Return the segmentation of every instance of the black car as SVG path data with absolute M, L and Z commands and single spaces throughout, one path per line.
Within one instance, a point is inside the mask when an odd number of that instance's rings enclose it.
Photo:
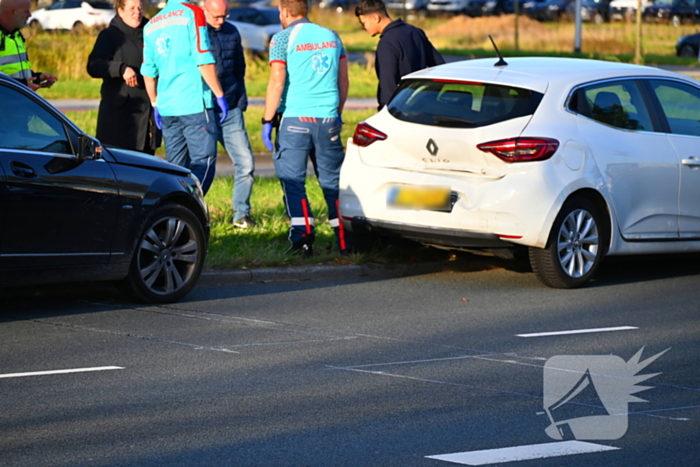
M 601 24 L 610 21 L 610 4 L 611 0 L 582 0 L 581 5 L 581 19 L 585 22 L 591 22 L 597 24 Z M 575 2 L 571 2 L 567 8 L 567 16 L 574 20 L 575 17 Z
M 522 13 L 531 18 L 540 21 L 557 21 L 564 18 L 566 16 L 567 6 L 574 0 L 549 0 L 539 1 L 530 1 L 522 3 Z
M 692 23 L 697 22 L 700 18 L 700 0 L 656 0 L 654 4 L 646 8 L 643 12 L 643 19 L 647 22 L 656 22 L 669 23 L 675 26 L 678 26 L 684 23 Z
M 156 157 L 122 149 L 101 147 L 100 142 L 84 133 L 39 95 L 0 72 L 0 237 L 0 287 L 69 281 L 114 280 L 140 301 L 156 303 L 171 302 L 180 299 L 192 289 L 200 275 L 207 251 L 209 228 L 208 212 L 198 181 L 188 170 L 168 163 Z
M 676 52 L 677 56 L 681 57 L 694 58 L 698 59 L 700 52 L 700 33 L 684 36 L 679 39 L 676 45 Z

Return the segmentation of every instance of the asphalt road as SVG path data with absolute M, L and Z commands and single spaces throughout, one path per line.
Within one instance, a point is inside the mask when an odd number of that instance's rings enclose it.
M 428 457 L 500 448 L 481 457 L 510 466 L 697 466 L 700 455 L 700 367 L 697 363 L 700 334 L 699 255 L 607 260 L 596 282 L 581 290 L 552 290 L 540 285 L 524 263 L 475 257 L 456 263 L 454 271 L 435 274 L 197 287 L 182 303 L 166 306 L 138 306 L 124 301 L 110 287 L 87 286 L 21 289 L 0 298 L 0 466 L 425 466 L 458 465 Z M 619 366 L 589 368 L 593 384 L 562 406 L 576 409 L 563 419 L 608 410 L 595 429 L 627 422 L 619 439 L 567 443 L 553 440 L 544 432 L 550 422 L 543 408 L 552 406 L 552 381 L 573 375 L 574 384 L 582 373 L 548 359 L 563 355 L 584 359 L 597 355 Z M 650 402 L 628 404 L 630 361 L 644 347 L 642 360 L 669 349 L 639 374 L 659 374 L 641 384 L 653 388 L 636 395 Z M 566 447 L 567 455 L 506 462 L 510 457 L 540 456 L 551 448 Z M 621 327 L 617 330 L 525 337 L 521 334 Z M 578 448 L 609 449 L 601 452 L 570 454 Z M 54 370 L 76 370 L 72 373 L 26 374 Z M 623 394 L 611 404 L 610 388 Z M 596 388 L 600 399 L 591 398 L 590 389 Z

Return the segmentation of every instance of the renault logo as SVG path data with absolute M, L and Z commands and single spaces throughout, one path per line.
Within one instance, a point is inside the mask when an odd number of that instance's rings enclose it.
M 438 152 L 438 147 L 434 140 L 430 138 L 426 146 L 426 148 L 430 154 L 432 156 L 436 156 Z

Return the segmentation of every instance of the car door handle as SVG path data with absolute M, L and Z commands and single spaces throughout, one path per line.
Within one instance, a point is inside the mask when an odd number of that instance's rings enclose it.
M 18 162 L 14 161 L 10 163 L 11 170 L 14 174 L 20 177 L 27 178 L 33 178 L 37 177 L 37 172 L 33 169 L 25 164 Z
M 682 164 L 691 167 L 700 167 L 700 159 L 694 156 L 692 156 L 687 159 L 682 159 Z

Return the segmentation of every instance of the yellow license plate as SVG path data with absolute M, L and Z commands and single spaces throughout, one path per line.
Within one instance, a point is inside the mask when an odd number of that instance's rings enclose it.
M 420 210 L 426 210 L 451 211 L 451 191 L 449 187 L 443 186 L 398 185 L 394 185 L 389 187 L 387 194 L 387 206 L 394 208 Z

